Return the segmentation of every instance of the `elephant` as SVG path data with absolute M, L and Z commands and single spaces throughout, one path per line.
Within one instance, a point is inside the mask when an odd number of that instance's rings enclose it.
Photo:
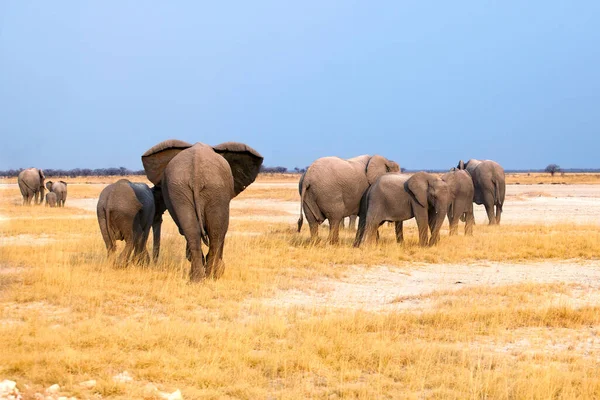
M 236 142 L 227 142 L 213 147 L 199 142 L 192 145 L 183 141 L 171 139 L 157 144 L 143 154 L 142 161 L 147 176 L 150 181 L 161 188 L 165 204 L 179 231 L 186 238 L 186 257 L 191 262 L 190 281 L 195 282 L 202 281 L 205 277 L 218 278 L 224 273 L 223 251 L 224 243 L 229 223 L 230 201 L 255 180 L 264 158 L 255 150 L 245 144 Z M 202 248 L 202 242 L 208 245 L 209 249 L 205 260 Z
M 64 207 L 67 195 L 67 183 L 63 181 L 54 182 L 52 181 L 47 181 L 45 185 L 48 191 L 56 193 L 58 207 Z
M 448 184 L 450 195 L 450 201 L 448 209 L 449 233 L 450 236 L 457 234 L 459 219 L 465 222 L 465 235 L 469 236 L 473 234 L 473 225 L 475 224 L 473 210 L 474 184 L 468 171 L 454 169 L 442 175 L 441 179 Z
M 18 176 L 18 183 L 23 199 L 23 205 L 30 205 L 32 200 L 34 200 L 34 204 L 41 204 L 44 199 L 44 192 L 45 188 L 44 185 L 45 175 L 41 169 L 33 168 L 29 168 L 20 172 Z
M 484 160 L 471 159 L 465 164 L 461 159 L 458 164 L 457 168 L 461 170 L 466 170 L 470 173 L 474 186 L 474 203 L 480 205 L 484 204 L 488 218 L 489 225 L 500 224 L 503 205 L 505 198 L 505 191 L 506 189 L 504 169 L 496 162 L 491 160 Z M 494 214 L 494 206 L 496 206 L 496 211 Z
M 415 218 L 417 223 L 419 234 L 419 244 L 423 246 L 436 244 L 439 240 L 439 232 L 446 216 L 450 200 L 450 193 L 447 183 L 434 175 L 424 172 L 418 172 L 411 176 L 403 174 L 386 174 L 380 177 L 365 193 L 361 201 L 359 215 L 359 223 L 353 247 L 358 247 L 363 243 L 371 243 L 377 239 L 377 230 L 386 220 L 395 222 L 396 239 L 398 243 L 403 243 L 403 221 Z M 428 242 L 428 228 L 431 232 L 431 237 Z
M 57 206 L 57 198 L 56 193 L 52 192 L 50 192 L 46 194 L 46 204 L 45 202 L 46 207 L 50 207 L 53 208 Z
M 357 229 L 356 228 L 356 221 L 358 216 L 356 215 L 349 215 L 348 229 L 353 230 Z M 301 177 L 299 183 L 299 191 L 300 197 L 302 194 L 302 186 L 304 177 L 306 173 L 307 172 L 304 172 Z M 298 221 L 298 232 L 300 232 L 303 224 L 303 218 L 301 217 Z M 344 219 L 342 219 L 340 223 L 340 228 L 344 229 L 345 228 L 344 223 Z
M 113 256 L 116 250 L 116 240 L 125 240 L 125 248 L 114 261 L 118 266 L 124 266 L 129 262 L 132 254 L 135 262 L 147 264 L 150 260 L 146 245 L 151 226 L 153 231 L 153 261 L 158 260 L 160 245 L 160 234 L 163 214 L 166 208 L 162 199 L 161 191 L 159 187 L 150 188 L 144 183 L 131 182 L 124 178 L 107 186 L 101 191 L 97 205 L 97 216 L 102 236 L 106 246 L 109 258 Z
M 330 224 L 328 240 L 331 244 L 339 243 L 339 227 L 342 220 L 347 216 L 358 215 L 361 197 L 368 187 L 372 184 L 381 176 L 389 172 L 400 172 L 400 167 L 397 163 L 379 155 L 363 155 L 350 159 L 342 159 L 338 157 L 325 157 L 317 159 L 308 168 L 301 183 L 300 189 L 301 201 L 300 216 L 298 220 L 298 231 L 300 231 L 303 220 L 303 210 L 309 225 L 312 240 L 318 238 L 318 227 L 326 218 Z

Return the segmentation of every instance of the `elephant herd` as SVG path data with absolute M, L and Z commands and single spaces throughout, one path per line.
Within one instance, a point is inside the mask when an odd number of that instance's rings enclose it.
M 147 264 L 151 258 L 146 248 L 151 227 L 153 232 L 152 260 L 159 257 L 162 217 L 167 209 L 186 242 L 186 258 L 191 263 L 190 281 L 201 281 L 207 277 L 218 278 L 224 272 L 223 249 L 229 222 L 230 201 L 256 180 L 264 158 L 254 149 L 242 143 L 228 142 L 213 146 L 201 143 L 192 144 L 172 139 L 157 144 L 144 153 L 141 158 L 146 176 L 154 187 L 122 179 L 105 187 L 100 194 L 97 205 L 97 218 L 109 257 L 117 265 L 125 265 L 130 261 Z M 312 239 L 318 238 L 318 225 L 329 220 L 329 243 L 339 243 L 339 231 L 345 217 L 350 217 L 352 227 L 359 217 L 354 247 L 377 240 L 379 227 L 386 221 L 395 223 L 396 241 L 403 242 L 403 221 L 416 218 L 420 245 L 433 245 L 439 241 L 439 231 L 447 215 L 450 225 L 450 235 L 456 235 L 459 219 L 465 221 L 465 235 L 472 235 L 474 222 L 473 203 L 484 205 L 491 225 L 500 223 L 505 194 L 504 169 L 494 161 L 472 159 L 453 168 L 441 177 L 424 172 L 408 175 L 402 174 L 397 163 L 379 155 L 364 155 L 349 159 L 330 157 L 319 158 L 308 167 L 298 183 L 301 204 L 298 233 L 306 216 Z M 45 177 L 41 169 L 30 168 L 19 173 L 18 182 L 25 205 L 42 203 L 45 188 L 49 190 L 46 199 L 46 206 L 64 206 L 68 186 L 64 181 L 44 183 Z M 125 249 L 116 255 L 116 240 L 125 240 Z M 205 258 L 202 243 L 209 248 Z
M 403 242 L 403 222 L 414 217 L 417 223 L 420 245 L 435 245 L 439 240 L 439 231 L 447 215 L 450 225 L 450 235 L 456 235 L 459 219 L 465 220 L 465 235 L 472 235 L 474 222 L 473 203 L 484 205 L 488 216 L 489 224 L 499 224 L 505 197 L 505 178 L 503 168 L 495 161 L 470 159 L 466 164 L 461 160 L 457 166 L 441 177 L 424 172 L 407 175 L 401 173 L 397 163 L 378 155 L 372 156 L 364 155 L 346 160 L 336 157 L 323 157 L 312 163 L 300 179 L 299 190 L 301 205 L 298 232 L 300 232 L 303 221 L 303 211 L 309 225 L 311 237 L 315 240 L 318 236 L 318 227 L 326 218 L 330 224 L 328 241 L 334 244 L 339 241 L 339 226 L 344 217 L 359 216 L 359 223 L 354 243 L 355 247 L 377 240 L 379 227 L 386 221 L 395 223 L 396 242 Z
M 64 207 L 67 196 L 67 183 L 63 181 L 54 182 L 50 181 L 45 182 L 45 176 L 42 169 L 30 168 L 24 170 L 19 173 L 17 182 L 23 198 L 23 205 L 31 205 L 32 199 L 35 204 L 41 204 L 44 199 L 44 192 L 47 188 L 46 201 L 46 207 Z

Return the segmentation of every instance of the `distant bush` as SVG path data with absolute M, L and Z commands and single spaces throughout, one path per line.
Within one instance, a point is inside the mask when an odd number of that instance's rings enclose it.
M 260 171 L 262 173 L 287 173 L 288 171 L 286 167 L 279 166 L 275 167 L 273 167 L 261 166 Z
M 97 168 L 99 169 L 78 168 L 66 170 L 67 169 L 43 169 L 45 177 L 70 177 L 72 178 L 80 176 L 116 176 L 139 175 L 145 175 L 144 170 L 131 170 L 124 167 L 117 168 Z M 0 171 L 0 176 L 9 177 L 16 177 L 24 168 L 19 169 L 13 169 L 2 171 Z

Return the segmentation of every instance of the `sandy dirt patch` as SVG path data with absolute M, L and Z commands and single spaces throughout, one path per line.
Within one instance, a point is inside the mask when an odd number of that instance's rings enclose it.
M 338 308 L 359 309 L 371 311 L 423 310 L 432 306 L 437 301 L 426 296 L 435 292 L 458 290 L 466 287 L 485 286 L 500 286 L 527 283 L 556 283 L 577 284 L 577 288 L 571 291 L 571 296 L 561 296 L 555 299 L 559 303 L 576 307 L 600 304 L 600 262 L 555 261 L 527 264 L 497 263 L 490 262 L 471 265 L 429 264 L 418 267 L 411 265 L 410 270 L 399 267 L 380 266 L 372 268 L 356 266 L 351 268 L 344 277 L 337 279 L 324 278 L 314 281 L 307 281 L 303 290 L 280 290 L 271 298 L 263 300 L 263 304 L 275 307 Z
M 20 234 L 15 236 L 0 236 L 0 246 L 35 246 L 44 245 L 56 242 L 58 240 L 46 234 L 37 235 L 25 234 Z

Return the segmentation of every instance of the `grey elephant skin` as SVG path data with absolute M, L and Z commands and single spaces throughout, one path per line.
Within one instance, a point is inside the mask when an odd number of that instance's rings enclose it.
M 480 205 L 484 205 L 488 217 L 489 225 L 500 224 L 506 188 L 504 170 L 497 162 L 490 160 L 484 160 L 470 159 L 466 164 L 461 159 L 458 165 L 458 169 L 467 170 L 471 175 L 474 186 L 474 203 Z
M 53 208 L 57 206 L 57 198 L 56 193 L 51 192 L 46 194 L 46 199 L 45 203 L 46 207 L 50 207 Z
M 124 266 L 132 260 L 139 263 L 146 264 L 150 259 L 146 246 L 151 226 L 153 230 L 153 260 L 156 261 L 159 255 L 162 218 L 165 208 L 159 188 L 150 188 L 144 183 L 133 183 L 126 179 L 122 179 L 105 187 L 100 194 L 97 206 L 97 216 L 102 236 L 106 246 L 109 258 L 114 257 L 116 250 L 116 240 L 125 240 L 125 248 L 114 261 L 117 266 Z
M 455 169 L 442 175 L 441 179 L 447 183 L 450 194 L 450 200 L 447 214 L 449 223 L 449 236 L 457 235 L 459 219 L 465 221 L 465 235 L 473 235 L 473 227 L 475 223 L 474 218 L 473 207 L 474 187 L 472 179 L 469 173 L 465 170 L 459 170 Z
M 33 168 L 29 168 L 20 172 L 18 176 L 18 185 L 23 198 L 23 205 L 30 205 L 32 200 L 34 200 L 34 204 L 41 204 L 44 199 L 44 185 L 45 175 L 41 169 Z
M 45 187 L 51 192 L 56 193 L 57 203 L 58 207 L 64 207 L 67 196 L 67 183 L 63 181 L 54 182 L 52 181 L 47 181 Z
M 351 215 L 350 217 L 349 215 L 349 220 L 348 229 L 353 230 L 357 229 L 356 228 L 356 221 L 358 216 L 356 215 Z M 306 173 L 307 172 L 304 172 L 301 177 L 299 181 L 299 193 L 301 197 L 302 195 L 302 186 L 304 177 Z M 303 219 L 302 214 L 298 220 L 298 232 L 300 232 L 303 224 Z M 340 227 L 344 230 L 344 218 L 340 223 Z
M 308 222 L 312 239 L 316 239 L 318 235 L 318 227 L 326 218 L 330 224 L 328 240 L 331 243 L 339 243 L 339 227 L 343 218 L 354 215 L 358 215 L 361 197 L 367 189 L 372 184 L 381 176 L 390 172 L 399 172 L 400 168 L 397 163 L 379 155 L 362 155 L 351 159 L 342 159 L 338 157 L 326 157 L 318 159 L 310 165 L 301 181 L 300 191 L 301 201 L 300 217 L 298 221 L 298 231 L 302 227 L 303 211 Z
M 354 245 L 358 247 L 364 243 L 373 243 L 377 238 L 377 231 L 380 225 L 387 221 L 395 222 L 396 238 L 398 243 L 403 242 L 403 222 L 414 217 L 417 223 L 419 235 L 419 244 L 423 246 L 436 244 L 439 240 L 439 232 L 447 213 L 450 197 L 448 186 L 443 180 L 431 174 L 423 172 L 419 172 L 411 176 L 403 174 L 387 174 L 380 177 L 366 192 L 362 199 L 359 215 L 359 223 Z M 428 230 L 431 230 L 431 237 L 428 242 Z
M 224 271 L 223 248 L 229 222 L 230 201 L 255 180 L 264 159 L 257 151 L 242 143 L 228 142 L 213 147 L 202 143 L 191 144 L 177 140 L 168 140 L 155 145 L 142 156 L 142 162 L 147 176 L 150 181 L 161 188 L 166 206 L 171 216 L 186 240 L 186 255 L 191 264 L 190 281 L 201 281 L 206 277 L 219 278 Z M 209 246 L 206 260 L 202 250 L 202 241 Z

